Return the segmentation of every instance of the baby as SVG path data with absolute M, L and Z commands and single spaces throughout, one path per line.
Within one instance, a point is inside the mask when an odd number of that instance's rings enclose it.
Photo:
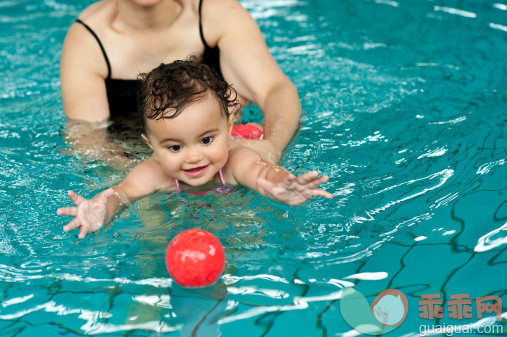
M 142 115 L 143 131 L 142 137 L 153 150 L 152 156 L 134 167 L 121 183 L 101 192 L 91 199 L 86 199 L 69 190 L 69 197 L 76 206 L 57 209 L 57 214 L 75 217 L 64 228 L 65 232 L 79 228 L 79 238 L 84 238 L 86 234 L 96 231 L 109 222 L 116 214 L 136 200 L 156 192 L 177 193 L 185 192 L 199 194 L 212 190 L 220 192 L 235 185 L 245 186 L 276 202 L 295 206 L 300 205 L 310 198 L 318 196 L 332 199 L 332 194 L 316 187 L 328 181 L 328 176 L 319 176 L 318 172 L 312 171 L 296 177 L 281 167 L 267 162 L 255 151 L 235 143 L 230 136 L 233 125 L 234 109 L 239 105 L 231 94 L 235 91 L 206 65 L 193 59 L 186 61 L 176 61 L 170 64 L 162 64 L 147 74 L 141 74 L 142 84 L 139 95 L 140 109 Z

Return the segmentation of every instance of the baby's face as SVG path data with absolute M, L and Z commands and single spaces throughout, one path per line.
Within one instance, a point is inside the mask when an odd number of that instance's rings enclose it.
M 154 155 L 165 172 L 171 177 L 184 182 L 192 186 L 200 186 L 210 181 L 227 162 L 229 150 L 229 136 L 232 123 L 227 120 L 222 111 L 217 98 L 207 93 L 205 98 L 186 107 L 177 117 L 170 119 L 146 120 L 146 124 L 148 143 L 154 151 Z

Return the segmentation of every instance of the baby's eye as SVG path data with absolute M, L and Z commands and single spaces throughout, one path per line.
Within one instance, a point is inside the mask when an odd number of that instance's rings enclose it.
M 201 141 L 202 144 L 207 145 L 211 143 L 212 143 L 213 139 L 213 137 L 211 136 L 207 136 L 209 137 L 204 137 Z
M 181 150 L 181 146 L 179 145 L 174 145 L 166 147 L 172 152 L 177 152 Z

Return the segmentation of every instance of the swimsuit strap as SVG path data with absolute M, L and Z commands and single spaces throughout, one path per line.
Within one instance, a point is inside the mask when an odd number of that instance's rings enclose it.
M 100 47 L 107 65 L 108 70 L 108 74 L 107 79 L 110 79 L 111 75 L 111 68 L 110 63 L 105 50 L 98 36 L 97 35 L 89 26 L 79 19 L 77 19 L 76 22 L 82 24 L 94 37 L 98 43 Z
M 221 191 L 221 190 L 226 187 L 230 188 L 232 186 L 230 186 L 225 183 L 225 178 L 224 180 L 222 169 L 220 169 L 219 172 L 220 178 L 222 183 L 224 187 L 222 188 L 218 188 L 216 189 Z M 177 191 L 173 193 L 180 193 L 182 192 L 180 186 L 179 181 L 176 179 L 174 179 L 176 184 L 177 190 Z M 191 193 L 193 192 L 189 192 L 187 193 Z
M 221 181 L 225 188 L 226 187 L 232 187 L 230 186 L 225 183 L 225 178 L 224 180 L 222 169 L 219 170 L 219 176 L 220 174 Z
M 177 193 L 181 193 L 181 190 L 179 182 L 176 178 L 175 181 L 177 188 Z
M 204 38 L 203 32 L 202 21 L 202 14 L 201 16 L 202 8 L 202 1 L 204 0 L 200 0 L 199 2 L 199 6 L 198 10 L 199 14 L 199 30 L 201 39 L 205 47 L 206 48 L 210 48 L 208 44 L 206 42 Z

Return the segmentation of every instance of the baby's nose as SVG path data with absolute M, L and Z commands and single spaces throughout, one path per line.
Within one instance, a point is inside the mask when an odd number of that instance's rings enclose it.
M 189 149 L 187 152 L 186 161 L 190 163 L 195 163 L 200 161 L 203 157 L 203 156 L 202 152 L 197 149 L 193 148 L 195 149 Z

